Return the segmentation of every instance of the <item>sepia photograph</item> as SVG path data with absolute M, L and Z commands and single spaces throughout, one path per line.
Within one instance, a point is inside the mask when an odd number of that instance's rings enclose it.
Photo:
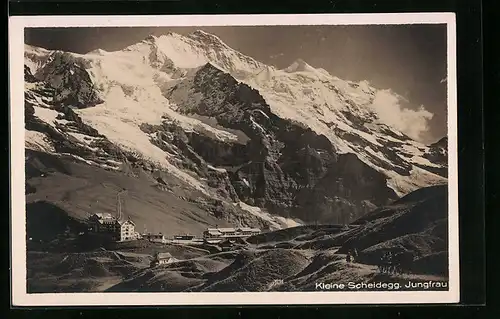
M 259 16 L 211 16 L 192 18 L 184 16 L 142 17 L 11 17 L 11 64 L 12 274 L 14 300 L 28 305 L 185 304 L 337 303 L 442 302 L 458 301 L 458 241 L 455 42 L 453 14 L 349 15 Z

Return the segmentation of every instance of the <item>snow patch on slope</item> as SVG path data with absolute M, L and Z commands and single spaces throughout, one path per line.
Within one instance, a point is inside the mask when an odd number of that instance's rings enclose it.
M 132 119 L 125 117 L 113 117 L 109 109 L 102 107 L 83 109 L 78 111 L 79 115 L 90 125 L 106 136 L 110 141 L 127 150 L 137 154 L 160 166 L 177 177 L 199 190 L 207 194 L 204 185 L 197 179 L 185 172 L 177 168 L 168 161 L 165 152 L 150 142 L 148 137 L 139 127 L 132 115 Z
M 293 227 L 302 225 L 296 221 L 291 219 L 278 216 L 274 216 L 268 213 L 263 211 L 258 207 L 252 206 L 247 204 L 243 202 L 238 202 L 233 204 L 259 218 L 268 222 L 272 230 L 282 229 L 284 228 Z
M 36 131 L 25 130 L 25 147 L 29 149 L 51 153 L 55 152 L 55 151 L 54 147 L 50 141 L 50 139 L 44 134 L 40 132 Z
M 24 64 L 25 64 L 29 67 L 32 74 L 35 74 L 37 70 L 45 64 L 51 51 L 47 50 L 43 48 L 33 46 L 25 44 L 25 49 L 24 54 L 25 60 Z
M 387 185 L 396 192 L 397 195 L 401 197 L 417 189 L 429 186 L 430 185 L 439 185 L 446 184 L 447 179 L 437 175 L 415 166 L 413 168 L 410 172 L 409 178 L 402 178 L 402 176 L 393 171 L 385 171 L 386 175 L 388 175 L 389 179 Z
M 34 105 L 33 107 L 35 111 L 35 116 L 37 117 L 41 120 L 54 127 L 55 127 L 56 119 L 59 113 L 57 111 L 50 109 Z
M 288 67 L 283 70 L 286 72 L 292 73 L 295 72 L 313 72 L 317 71 L 303 60 L 301 59 L 297 59 Z

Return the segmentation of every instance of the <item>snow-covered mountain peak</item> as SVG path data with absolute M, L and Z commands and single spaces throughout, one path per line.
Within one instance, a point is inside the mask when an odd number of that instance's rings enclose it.
M 187 35 L 187 37 L 196 41 L 205 43 L 207 45 L 211 45 L 223 47 L 228 47 L 219 37 L 213 34 L 206 32 L 202 30 L 197 30 Z
M 31 45 L 27 44 L 26 44 L 24 45 L 25 51 L 25 53 L 49 53 L 47 52 L 51 51 L 44 48 Z
M 231 48 L 215 35 L 199 30 L 198 30 L 187 35 L 183 35 L 171 32 L 160 36 L 150 35 L 140 42 L 129 46 L 120 51 L 114 52 L 116 55 L 131 54 L 141 56 L 143 60 L 152 60 L 155 68 L 161 68 L 164 63 L 168 64 L 168 68 L 175 67 L 175 69 L 191 69 L 200 67 L 209 62 L 239 78 L 243 78 L 255 73 L 264 68 L 264 64 Z
M 108 52 L 102 49 L 98 49 L 100 48 L 93 50 L 87 53 L 89 55 L 103 55 L 108 54 Z
M 312 66 L 302 59 L 298 58 L 290 65 L 286 69 L 281 70 L 291 76 L 293 76 L 297 74 L 301 76 L 302 78 L 305 77 L 311 78 L 315 80 L 321 80 L 319 79 L 328 80 L 334 79 L 329 73 L 329 72 L 322 68 L 316 68 Z
M 289 73 L 296 72 L 312 72 L 316 71 L 316 70 L 302 59 L 298 58 L 300 59 L 296 59 L 291 65 L 284 69 L 285 72 L 291 72 Z
M 25 52 L 24 50 L 25 63 L 30 69 L 33 74 L 42 66 L 46 63 L 49 57 L 51 51 L 43 48 L 25 44 Z
M 176 111 L 199 110 L 200 99 L 205 98 L 202 104 L 211 109 L 226 109 L 227 103 L 234 103 L 230 111 L 239 114 L 240 100 L 247 102 L 250 96 L 255 97 L 254 105 L 265 105 L 265 115 L 260 119 L 252 116 L 247 118 L 256 130 L 265 131 L 265 118 L 274 116 L 298 123 L 327 138 L 338 154 L 352 153 L 369 166 L 386 175 L 389 186 L 399 194 L 404 194 L 416 188 L 445 181 L 443 174 L 447 155 L 435 147 L 431 149 L 427 146 L 413 140 L 390 121 L 395 118 L 389 110 L 388 102 L 405 99 L 389 90 L 378 90 L 365 81 L 358 82 L 346 81 L 331 75 L 323 69 L 313 67 L 302 59 L 297 59 L 286 69 L 278 69 L 260 62 L 229 47 L 218 37 L 203 31 L 198 30 L 188 35 L 170 33 L 159 36 L 152 35 L 137 43 L 118 51 L 110 52 L 95 50 L 85 55 L 69 53 L 60 53 L 26 45 L 25 62 L 34 76 L 51 75 L 42 77 L 58 88 L 59 75 L 64 74 L 65 83 L 76 85 L 78 81 L 72 80 L 74 74 L 85 80 L 83 69 L 87 71 L 92 81 L 82 81 L 90 92 L 99 91 L 99 97 L 105 102 L 95 107 L 78 111 L 82 118 L 105 135 L 114 143 L 152 158 L 170 167 L 163 151 L 156 145 L 148 144 L 148 136 L 143 136 L 140 126 L 144 123 L 160 125 L 165 114 L 179 122 L 184 130 L 209 132 L 221 140 L 236 140 L 235 135 L 218 126 L 214 129 L 200 120 L 190 118 L 191 114 L 179 115 Z M 75 96 L 82 105 L 94 105 L 100 100 L 94 96 Z M 52 66 L 61 70 L 53 73 Z M 58 63 L 52 62 L 54 58 L 59 59 Z

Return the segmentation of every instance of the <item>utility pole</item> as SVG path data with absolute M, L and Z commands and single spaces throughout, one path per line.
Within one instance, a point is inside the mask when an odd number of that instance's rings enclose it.
M 124 189 L 118 193 L 117 196 L 117 207 L 118 213 L 117 211 L 118 216 L 117 217 L 119 221 L 122 219 L 122 209 L 121 204 L 120 195 L 127 192 L 128 191 Z

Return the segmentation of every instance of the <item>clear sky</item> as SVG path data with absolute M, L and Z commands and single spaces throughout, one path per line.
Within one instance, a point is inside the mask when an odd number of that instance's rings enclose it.
M 184 34 L 200 29 L 218 36 L 231 47 L 264 63 L 281 68 L 286 67 L 299 57 L 311 65 L 323 68 L 331 74 L 343 79 L 356 81 L 367 80 L 375 87 L 381 89 L 391 89 L 410 101 L 406 106 L 414 119 L 420 116 L 426 124 L 420 135 L 422 142 L 434 142 L 446 134 L 446 125 L 447 93 L 446 89 L 447 63 L 446 25 L 398 25 L 378 26 L 369 26 L 267 26 L 237 27 L 233 26 L 213 27 L 167 27 L 127 28 L 50 28 L 26 29 L 25 40 L 27 44 L 79 53 L 84 53 L 100 48 L 109 51 L 118 50 L 140 41 L 150 34 L 157 35 L 173 32 Z M 428 112 L 419 111 L 422 105 Z

